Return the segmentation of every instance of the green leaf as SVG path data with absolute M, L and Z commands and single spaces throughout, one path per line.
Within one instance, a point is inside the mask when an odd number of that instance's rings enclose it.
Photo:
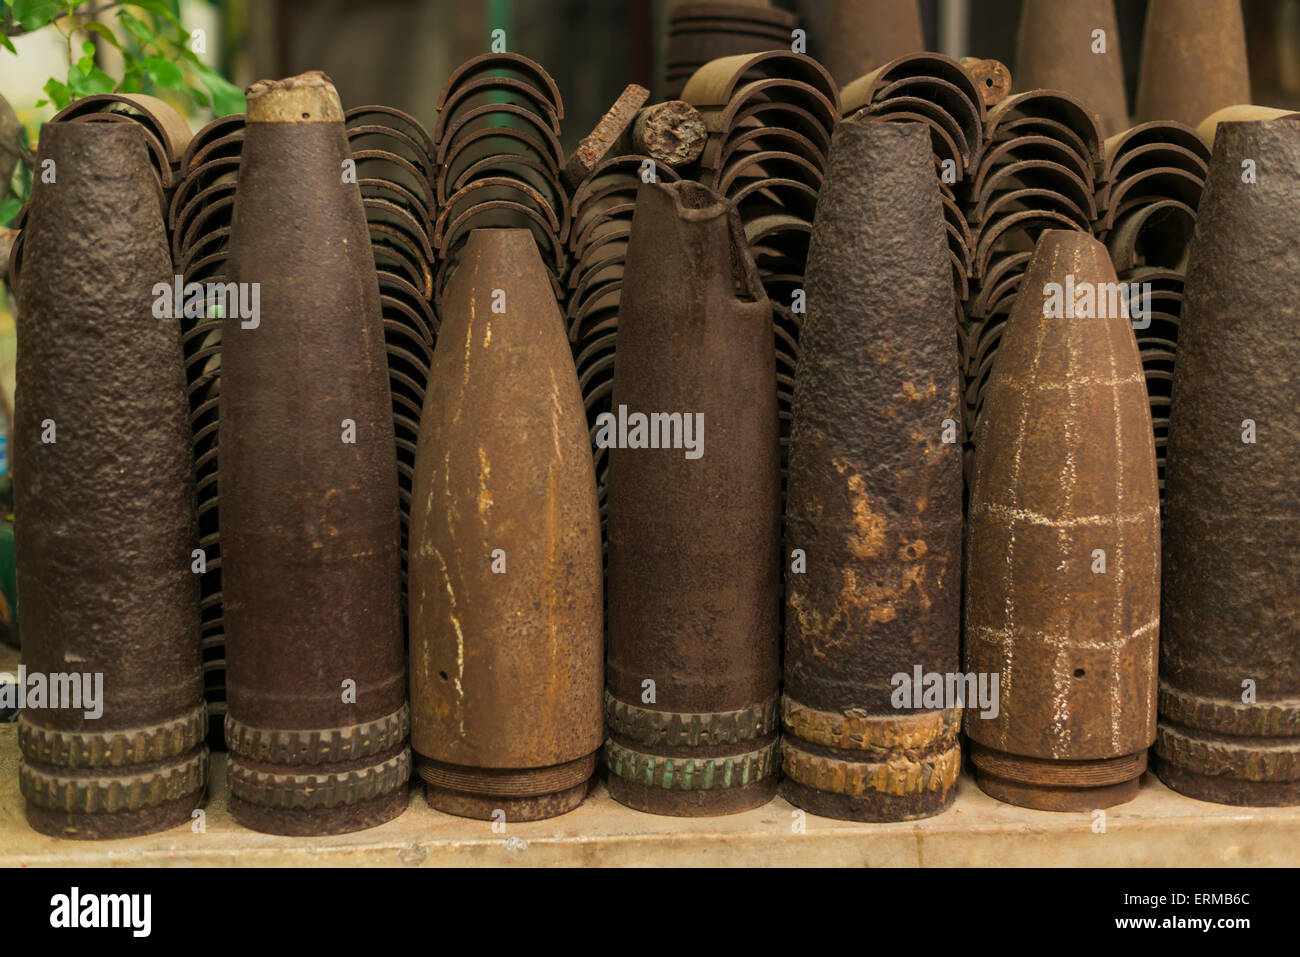
M 183 72 L 176 64 L 161 56 L 150 56 L 140 61 L 150 80 L 155 86 L 167 89 L 185 90 L 185 80 Z
M 160 17 L 176 22 L 177 18 L 170 6 L 165 0 L 131 0 L 130 5 L 141 9 Z
M 71 101 L 72 95 L 70 88 L 56 79 L 52 78 L 45 83 L 43 88 L 49 99 L 57 109 L 61 110 Z
M 141 92 L 142 84 L 142 71 L 137 61 L 128 54 L 125 58 L 127 65 L 124 71 L 123 79 L 119 85 L 119 91 L 125 93 L 136 93 Z
M 214 71 L 205 66 L 200 66 L 197 70 L 201 81 L 211 95 L 214 113 L 218 117 L 245 112 L 246 106 L 244 94 L 239 88 Z
M 23 205 L 22 200 L 15 196 L 7 196 L 0 200 L 0 225 L 8 226 L 12 222 Z
M 113 46 L 119 50 L 123 49 L 121 43 L 111 29 L 102 23 L 94 22 L 89 22 L 84 24 L 84 28 L 100 36 Z
M 65 13 L 66 9 L 65 5 L 51 0 L 13 0 L 11 17 L 26 31 L 33 31 L 47 24 Z
M 120 21 L 136 38 L 142 44 L 157 48 L 158 44 L 154 34 L 149 27 L 126 10 L 122 9 L 118 11 L 117 15 Z
M 96 52 L 95 44 L 91 41 L 88 40 L 83 42 L 81 46 L 84 54 L 93 57 Z
M 9 37 L 1 33 L 0 34 L 0 44 L 11 53 L 17 55 L 17 51 Z
M 92 65 L 89 70 L 84 70 L 79 66 L 70 68 L 68 74 L 68 82 L 72 95 L 77 98 L 102 93 L 112 92 L 116 85 L 114 80 L 102 70 Z

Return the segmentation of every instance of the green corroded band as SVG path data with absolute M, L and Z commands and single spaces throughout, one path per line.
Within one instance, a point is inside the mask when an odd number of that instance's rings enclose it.
M 610 772 L 630 782 L 668 790 L 687 791 L 717 790 L 742 787 L 770 777 L 777 769 L 777 741 L 755 751 L 735 755 L 712 757 L 672 757 L 638 752 L 607 739 L 605 746 L 605 761 Z
M 617 699 L 607 691 L 605 695 L 605 711 L 607 723 L 611 732 L 642 746 L 677 747 L 708 747 L 752 741 L 771 735 L 777 730 L 778 696 L 742 709 L 722 712 L 688 713 L 656 711 L 636 706 Z

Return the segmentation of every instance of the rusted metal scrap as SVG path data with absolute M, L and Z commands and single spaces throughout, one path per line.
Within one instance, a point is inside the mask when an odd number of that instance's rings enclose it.
M 959 445 L 943 439 L 943 421 L 958 416 L 960 382 L 951 324 L 953 295 L 939 187 L 934 175 L 928 130 L 918 124 L 890 124 L 863 114 L 839 124 L 833 142 L 808 261 L 808 310 L 796 387 L 786 520 L 786 556 L 805 555 L 806 567 L 787 574 L 782 796 L 819 815 L 867 821 L 894 821 L 933 815 L 953 802 L 960 763 L 960 706 L 922 709 L 908 700 L 896 707 L 894 675 L 957 672 L 961 579 L 962 477 Z
M 1251 104 L 1234 104 L 1216 110 L 1198 124 L 1197 133 L 1207 146 L 1213 145 L 1219 124 L 1226 122 L 1241 122 L 1277 119 L 1286 116 L 1300 115 L 1293 110 L 1264 107 Z
M 1068 92 L 1097 115 L 1103 136 L 1112 135 L 1130 127 L 1120 43 L 1114 0 L 1076 0 L 1063 4 L 1054 0 L 1024 0 L 1021 9 L 1016 55 L 1016 84 L 1021 91 L 1044 89 Z M 1174 117 L 1160 116 L 1151 118 L 1169 119 Z
M 401 541 L 403 617 L 406 609 L 409 527 L 419 422 L 438 323 L 432 306 L 434 258 L 432 239 L 435 212 L 435 143 L 421 124 L 410 115 L 390 107 L 373 105 L 354 108 L 345 113 L 349 144 L 366 214 L 380 297 L 396 445 Z
M 1013 82 L 1009 69 L 998 60 L 964 57 L 959 61 L 975 82 L 985 106 L 991 108 L 1011 94 Z
M 831 0 L 828 11 L 822 60 L 837 84 L 843 87 L 853 80 L 899 57 L 926 50 L 919 4 L 914 0 Z
M 243 113 L 215 119 L 192 137 L 178 166 L 178 183 L 171 197 L 169 216 L 173 262 L 183 284 L 200 283 L 204 288 L 201 314 L 178 317 L 186 376 L 198 507 L 199 545 L 204 555 L 204 571 L 200 574 L 201 646 L 209 729 L 208 742 L 212 749 L 223 749 L 226 706 L 226 672 L 219 515 L 219 470 L 218 455 L 222 301 L 207 295 L 207 283 L 222 284 L 228 280 L 226 265 L 245 121 Z
M 684 100 L 669 100 L 646 107 L 638 112 L 630 132 L 629 144 L 631 152 L 647 156 L 660 166 L 679 169 L 692 165 L 699 159 L 708 140 L 708 132 L 700 112 Z
M 611 408 L 618 324 L 625 263 L 638 190 L 646 156 L 626 155 L 604 160 L 576 190 L 572 199 L 573 225 L 570 234 L 570 255 L 574 264 L 569 276 L 566 322 L 591 435 L 594 443 L 597 419 Z M 594 447 L 594 456 L 602 523 L 605 528 L 609 449 Z M 670 167 L 656 167 L 655 177 L 661 182 L 676 182 L 680 177 Z
M 1244 22 L 1240 0 L 1151 0 L 1146 17 L 1137 94 L 1136 118 L 1139 123 L 1151 120 L 1174 120 L 1194 127 L 1216 110 L 1233 104 L 1250 103 L 1251 93 Z
M 347 832 L 384 822 L 406 808 L 410 762 L 401 625 L 397 479 L 379 292 L 360 189 L 341 175 L 350 156 L 338 93 L 324 75 L 318 72 L 251 86 L 229 252 L 228 274 L 248 296 L 258 283 L 261 315 L 226 314 L 222 330 L 220 516 L 228 675 L 226 735 L 232 814 L 248 827 L 273 833 L 312 834 Z
M 155 313 L 156 285 L 173 286 L 159 188 L 143 133 L 132 124 L 48 123 L 40 136 L 38 161 L 52 161 L 58 180 L 47 183 L 37 176 L 26 227 L 27 264 L 20 290 L 15 437 L 15 534 L 18 586 L 22 591 L 23 662 L 30 674 L 44 675 L 52 691 L 59 675 L 75 678 L 81 701 L 29 703 L 19 719 L 20 783 L 31 825 L 43 833 L 72 838 L 118 838 L 164 829 L 189 819 L 204 792 L 208 759 L 199 652 L 198 584 L 190 566 L 197 541 L 192 467 L 178 324 Z
M 1150 121 L 1105 140 L 1102 169 L 1096 186 L 1098 217 L 1094 234 L 1107 245 L 1119 278 L 1139 300 L 1143 316 L 1131 310 L 1151 407 L 1162 498 L 1173 378 L 1187 257 L 1210 157 L 1209 149 L 1192 128 L 1171 121 Z
M 1043 810 L 1080 811 L 1107 807 L 1133 798 L 1155 733 L 1156 645 L 1159 628 L 1160 526 L 1152 426 L 1137 347 L 1123 306 L 1109 294 L 1117 280 L 1104 245 L 1080 232 L 1049 230 L 1041 235 L 1013 308 L 988 388 L 975 440 L 975 464 L 968 511 L 964 639 L 966 672 L 998 676 L 998 714 L 986 717 L 967 711 L 965 723 L 978 785 L 1000 801 Z
M 570 225 L 569 194 L 561 175 L 567 163 L 558 138 L 565 109 L 555 80 L 537 63 L 516 53 L 487 53 L 464 62 L 449 78 L 438 101 L 438 120 L 432 135 L 437 145 L 437 212 L 432 239 L 439 263 L 433 284 L 436 303 L 460 261 L 460 251 L 474 228 L 527 228 L 532 232 L 548 268 L 557 298 L 563 294 L 562 282 L 570 266 L 566 254 Z
M 568 160 L 563 175 L 565 186 L 574 190 L 613 151 L 618 143 L 625 138 L 637 118 L 638 112 L 649 99 L 649 90 L 637 84 L 628 84 L 589 135 L 584 137 Z
M 442 299 L 443 332 L 435 353 L 423 417 L 417 461 L 409 575 L 413 745 L 430 804 L 445 812 L 481 819 L 532 820 L 566 813 L 583 801 L 602 740 L 602 568 L 594 470 L 581 398 L 552 287 L 534 237 L 525 229 L 474 229 Z
M 667 99 L 679 97 L 685 84 L 698 69 L 715 59 L 770 50 L 790 50 L 793 31 L 798 24 L 798 17 L 790 12 L 756 2 L 719 2 L 683 2 L 674 5 L 669 14 L 669 29 L 665 55 L 666 69 L 660 93 Z
M 788 437 L 803 296 L 803 278 L 814 212 L 833 131 L 841 113 L 838 87 L 824 67 L 809 56 L 784 50 L 726 57 L 709 62 L 690 77 L 681 98 L 700 109 L 710 136 L 693 176 L 737 204 L 749 246 L 773 309 L 779 409 L 781 413 L 783 457 Z
M 1300 506 L 1294 480 L 1300 469 L 1300 409 L 1295 400 L 1294 371 L 1300 359 L 1292 305 L 1300 299 L 1300 244 L 1295 241 L 1300 217 L 1300 116 L 1256 122 L 1224 122 L 1219 126 L 1187 273 L 1186 297 L 1174 373 L 1166 493 L 1157 772 L 1172 789 L 1202 800 L 1252 806 L 1300 804 Z M 1260 174 L 1252 181 L 1243 181 L 1243 162 L 1250 159 Z
M 655 433 L 648 448 L 614 447 L 610 453 L 608 590 L 609 644 L 605 753 L 611 796 L 630 807 L 655 813 L 689 816 L 731 813 L 764 804 L 775 794 L 777 773 L 780 568 L 780 469 L 771 312 L 733 205 L 705 186 L 684 182 L 641 185 L 626 268 L 613 395 L 618 418 L 646 415 Z

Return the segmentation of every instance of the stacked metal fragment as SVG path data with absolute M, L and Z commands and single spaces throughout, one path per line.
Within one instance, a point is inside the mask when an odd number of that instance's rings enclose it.
M 649 160 L 644 156 L 626 155 L 605 158 L 577 188 L 572 201 L 573 217 L 569 244 L 573 265 L 569 278 L 566 322 L 589 426 L 594 439 L 597 417 L 611 408 L 616 340 L 625 262 L 637 192 Z M 594 449 L 598 491 L 603 528 L 608 474 L 608 448 Z M 654 174 L 658 182 L 675 182 L 681 178 L 668 166 L 654 166 Z
M 200 547 L 204 553 L 205 570 L 201 576 L 201 642 L 204 672 L 204 696 L 208 703 L 209 745 L 219 748 L 224 744 L 223 723 L 226 710 L 225 647 L 218 506 L 219 479 L 218 446 L 222 309 L 216 301 L 209 302 L 205 294 L 201 314 L 179 317 L 185 367 L 197 489 Z M 180 163 L 181 177 L 172 198 L 168 217 L 175 270 L 185 284 L 225 283 L 228 245 L 246 116 L 239 114 L 217 119 L 200 130 L 190 142 Z
M 681 97 L 701 110 L 710 135 L 697 170 L 698 180 L 735 202 L 745 229 L 746 239 L 773 309 L 783 461 L 789 434 L 799 330 L 803 308 L 803 280 L 814 214 L 833 131 L 840 114 L 838 89 L 826 69 L 807 55 L 778 51 L 716 59 L 693 74 Z
M 972 280 L 961 343 L 966 385 L 964 413 L 967 437 L 973 436 L 999 342 L 1037 238 L 1049 228 L 1091 233 L 1096 216 L 1095 184 L 1102 143 L 1097 118 L 1076 98 L 1062 91 L 1036 90 L 1010 96 L 991 109 L 986 120 L 983 152 L 973 176 L 962 187 L 961 201 L 973 231 Z
M 955 292 L 955 330 L 963 327 L 964 305 L 970 294 L 974 240 L 956 191 L 959 184 L 969 183 L 977 169 L 983 148 L 986 107 L 1009 90 L 1009 74 L 997 61 L 972 61 L 986 78 L 1007 75 L 1007 82 L 977 83 L 968 67 L 940 54 L 920 53 L 901 56 L 844 87 L 841 106 L 846 117 L 862 112 L 890 122 L 923 124 L 929 131 L 939 183 Z
M 396 443 L 400 511 L 403 597 L 406 589 L 411 501 L 420 418 L 438 324 L 432 304 L 434 252 L 431 245 L 435 210 L 435 142 L 417 120 L 402 111 L 386 106 L 361 106 L 345 112 L 345 120 L 356 180 L 361 192 L 379 285 Z
M 471 229 L 486 227 L 527 228 L 534 236 L 559 298 L 563 298 L 561 282 L 567 271 L 566 243 L 570 227 L 569 200 L 560 176 L 567 163 L 559 141 L 563 104 L 556 83 L 539 64 L 517 53 L 487 53 L 464 62 L 448 79 L 437 105 L 439 114 L 433 137 L 437 145 L 436 193 L 438 214 L 434 224 L 433 243 L 439 264 L 434 279 L 434 299 L 439 302 Z
M 1187 258 L 1210 155 L 1205 143 L 1190 127 L 1171 121 L 1151 121 L 1106 139 L 1097 196 L 1098 218 L 1094 232 L 1108 247 L 1120 282 L 1128 284 L 1130 307 L 1150 400 L 1162 496 L 1174 364 Z
M 664 98 L 675 98 L 681 93 L 685 84 L 699 68 L 715 59 L 742 54 L 790 48 L 792 31 L 799 22 L 793 13 L 774 8 L 762 2 L 684 2 L 674 7 L 670 15 L 665 74 L 661 89 Z

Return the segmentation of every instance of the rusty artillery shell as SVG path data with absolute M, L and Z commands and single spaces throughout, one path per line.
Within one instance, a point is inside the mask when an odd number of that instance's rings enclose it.
M 227 313 L 222 330 L 220 531 L 227 652 L 227 739 L 232 814 L 256 830 L 294 834 L 338 833 L 380 824 L 405 809 L 410 766 L 401 627 L 396 464 L 379 295 L 360 190 L 341 175 L 349 153 L 338 94 L 323 74 L 311 73 L 281 81 L 262 81 L 251 86 L 227 268 L 233 282 L 261 284 L 258 323 Z
M 1300 358 L 1293 305 L 1300 299 L 1300 196 L 1294 189 L 1300 174 L 1300 116 L 1260 122 L 1225 122 L 1219 125 L 1190 255 L 1174 378 L 1166 479 L 1163 608 L 1156 771 L 1176 791 L 1204 800 L 1254 806 L 1300 804 L 1300 503 L 1294 488 L 1300 468 L 1300 414 L 1294 376 Z M 1250 159 L 1259 175 L 1243 183 L 1243 163 Z
M 919 4 L 914 0 L 831 0 L 828 11 L 822 62 L 840 87 L 898 57 L 926 50 Z
M 481 819 L 532 820 L 563 814 L 584 798 L 602 739 L 602 557 L 594 469 L 582 400 L 558 305 L 534 238 L 526 229 L 472 229 L 442 301 L 442 323 L 421 421 L 409 556 L 412 741 L 430 805 L 450 813 Z
M 29 673 L 75 675 L 102 675 L 99 717 L 87 717 L 86 707 L 38 707 L 29 702 L 19 722 L 20 782 L 30 824 L 40 832 L 69 838 L 118 838 L 159 830 L 188 820 L 205 790 L 207 755 L 199 649 L 198 581 L 190 566 L 197 539 L 194 484 L 178 322 L 154 317 L 155 283 L 171 289 L 171 268 L 156 179 L 142 132 L 130 124 L 49 124 L 42 129 L 38 160 L 53 162 L 54 183 L 37 176 L 26 226 L 26 268 L 20 290 L 15 437 L 15 529 L 18 586 L 22 591 L 23 661 Z
M 1123 306 L 1107 299 L 1117 280 L 1105 246 L 1082 233 L 1049 229 L 1040 238 L 1003 334 L 976 434 L 974 475 L 968 506 L 965 631 L 965 670 L 998 676 L 997 714 L 965 713 L 978 786 L 1001 801 L 1042 810 L 1077 811 L 1108 807 L 1134 797 L 1155 731 L 1155 685 L 1159 576 L 1159 519 L 1154 440 L 1137 345 Z M 1061 318 L 1052 304 L 1064 296 L 1093 314 Z M 1095 292 L 1092 311 L 1077 291 Z
M 960 764 L 960 708 L 893 707 L 894 675 L 956 671 L 958 663 L 962 479 L 959 444 L 943 442 L 944 420 L 959 419 L 959 377 L 952 323 L 954 294 L 938 180 L 934 175 L 930 136 L 921 124 L 893 124 L 860 115 L 837 126 L 813 229 L 807 276 L 808 306 L 796 379 L 786 519 L 786 555 L 806 554 L 806 572 L 792 566 L 787 575 L 782 796 L 815 814 L 865 821 L 897 821 L 936 814 L 952 802 Z
M 1172 120 L 1195 126 L 1214 111 L 1233 104 L 1250 103 L 1251 93 L 1244 22 L 1240 0 L 1152 0 L 1148 8 L 1143 38 L 1135 117 L 1139 123 L 1151 120 Z
M 775 795 L 779 664 L 780 536 L 780 460 L 771 311 L 734 205 L 703 185 L 684 182 L 640 186 L 622 293 L 613 395 L 617 418 L 646 415 L 654 432 L 649 448 L 613 447 L 610 452 L 608 583 L 609 631 L 606 758 L 611 796 L 640 811 L 687 816 L 730 813 L 762 805 Z M 693 416 L 695 449 L 682 449 Z
M 1103 136 L 1109 136 L 1129 127 L 1119 35 L 1114 0 L 1071 0 L 1067 4 L 1051 0 L 1025 0 L 1021 10 L 1014 77 L 1017 91 L 1044 89 L 1065 91 L 1080 99 L 1099 119 Z

